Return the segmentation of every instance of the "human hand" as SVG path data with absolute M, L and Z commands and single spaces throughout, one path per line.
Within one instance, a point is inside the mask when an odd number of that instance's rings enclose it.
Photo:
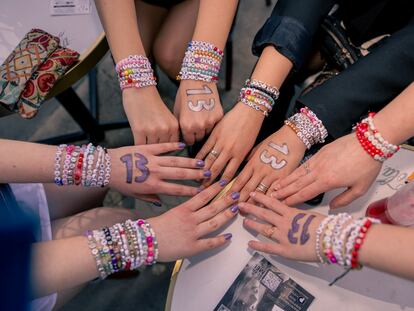
M 221 228 L 237 215 L 238 209 L 237 203 L 238 193 L 231 193 L 227 194 L 222 198 L 208 204 L 222 189 L 225 184 L 218 182 L 191 199 L 159 216 L 148 220 L 154 230 L 158 242 L 159 254 L 159 261 L 172 261 L 181 258 L 192 256 L 198 253 L 225 245 L 231 239 L 232 235 L 228 233 L 214 237 L 202 238 Z
M 135 145 L 163 143 L 164 142 L 178 142 L 179 138 L 179 129 L 177 120 L 161 99 L 156 88 L 152 86 L 141 88 L 127 88 L 122 91 L 123 102 L 124 108 L 128 118 L 134 138 Z
M 197 141 L 202 140 L 206 135 L 210 133 L 215 125 L 223 116 L 223 112 L 216 84 L 202 81 L 190 80 L 181 80 L 179 88 L 177 92 L 174 108 L 174 114 L 178 119 L 184 140 L 188 145 L 192 145 Z
M 258 219 L 267 223 L 258 222 L 249 218 L 244 218 L 244 226 L 249 229 L 253 230 L 272 240 L 272 242 L 249 241 L 248 246 L 255 250 L 284 257 L 295 260 L 306 261 L 318 261 L 316 250 L 316 231 L 325 216 L 318 213 L 309 212 L 290 207 L 276 200 L 258 192 L 253 192 L 251 196 L 254 202 L 261 204 L 261 207 L 248 203 L 239 203 L 240 211 L 254 216 Z
M 204 181 L 204 186 L 209 185 L 224 170 L 221 179 L 229 181 L 233 178 L 239 166 L 253 146 L 261 127 L 264 117 L 262 114 L 255 111 L 242 103 L 238 103 L 232 110 L 228 112 L 215 128 L 205 144 L 195 157 L 198 159 L 204 159 L 206 164 L 205 168 L 210 170 L 212 174 L 211 178 Z M 213 149 L 218 155 L 212 153 Z
M 185 196 L 193 196 L 199 192 L 199 188 L 168 182 L 165 180 L 197 180 L 207 178 L 211 175 L 211 172 L 202 169 L 204 162 L 200 160 L 173 156 L 158 156 L 161 154 L 182 149 L 186 146 L 182 143 L 163 143 L 161 144 L 145 145 L 124 147 L 108 150 L 111 160 L 111 176 L 109 186 L 116 189 L 126 195 L 138 197 L 143 194 L 153 194 L 157 193 L 161 194 Z
M 350 134 L 336 140 L 325 146 L 310 159 L 288 176 L 280 180 L 276 187 L 277 191 L 272 194 L 275 198 L 283 200 L 287 205 L 295 205 L 306 201 L 315 197 L 319 194 L 336 188 L 347 187 L 347 190 L 335 197 L 330 203 L 330 208 L 335 208 L 347 205 L 357 198 L 363 195 L 368 189 L 380 171 L 382 164 L 371 157 L 362 147 L 354 134 Z
M 283 127 L 263 141 L 256 149 L 248 162 L 242 171 L 237 177 L 231 189 L 231 191 L 240 191 L 240 201 L 246 201 L 249 197 L 249 193 L 259 188 L 263 192 L 271 192 L 276 181 L 292 172 L 297 167 L 304 155 L 306 148 L 300 139 L 296 135 L 294 131 L 287 126 Z

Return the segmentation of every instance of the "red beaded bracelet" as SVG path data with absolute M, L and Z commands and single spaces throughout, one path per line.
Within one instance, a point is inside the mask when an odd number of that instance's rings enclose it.
M 360 230 L 356 240 L 355 241 L 354 248 L 352 252 L 351 267 L 353 269 L 359 269 L 363 267 L 360 263 L 359 265 L 358 259 L 359 251 L 362 245 L 368 231 L 372 224 L 372 222 L 370 219 L 366 219 Z
M 79 153 L 79 154 L 76 166 L 74 172 L 74 184 L 76 185 L 80 185 L 81 181 L 82 173 L 83 162 L 84 158 L 84 154 L 82 150 Z

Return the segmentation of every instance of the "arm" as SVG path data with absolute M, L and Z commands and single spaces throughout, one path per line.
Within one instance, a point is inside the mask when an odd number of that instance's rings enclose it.
M 211 81 L 200 79 L 195 80 L 186 78 L 181 80 L 179 88 L 177 92 L 174 108 L 174 113 L 177 117 L 179 121 L 184 140 L 187 144 L 192 145 L 197 141 L 201 140 L 212 131 L 217 122 L 223 117 L 223 112 L 217 87 L 216 80 Z M 227 39 L 238 4 L 238 0 L 228 0 L 224 1 L 216 0 L 201 0 L 200 3 L 195 29 L 192 37 L 192 41 L 196 41 L 207 42 L 220 50 L 224 50 Z M 192 108 L 202 102 L 209 103 L 209 106 L 200 106 L 201 110 Z M 204 92 L 197 94 L 189 95 L 188 91 L 199 92 L 200 90 Z M 182 69 L 189 65 L 184 61 Z M 197 60 L 195 65 L 199 65 Z M 201 58 L 209 58 L 207 57 L 198 57 Z
M 148 86 L 140 88 L 133 87 L 122 90 L 123 103 L 134 137 L 135 144 L 148 144 L 160 142 L 178 141 L 178 122 L 162 101 L 160 96 L 155 86 Z M 103 0 L 97 0 L 95 1 L 102 24 L 111 49 L 112 54 L 116 63 L 130 55 L 146 55 L 139 31 L 134 0 L 119 1 Z

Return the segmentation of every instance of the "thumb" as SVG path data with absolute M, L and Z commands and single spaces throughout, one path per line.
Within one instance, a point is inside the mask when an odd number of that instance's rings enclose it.
M 334 198 L 333 198 L 330 203 L 330 208 L 334 209 L 336 208 L 345 206 L 349 204 L 361 196 L 366 192 L 362 190 L 354 187 L 349 188 Z

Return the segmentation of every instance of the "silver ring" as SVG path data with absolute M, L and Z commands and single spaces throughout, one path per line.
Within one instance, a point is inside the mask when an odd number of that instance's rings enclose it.
M 309 167 L 309 164 L 307 160 L 304 164 L 304 168 L 306 172 L 306 175 L 310 173 L 311 171 Z
M 210 151 L 210 154 L 216 158 L 218 158 L 218 157 L 220 153 L 217 151 L 213 149 Z
M 257 186 L 256 190 L 263 193 L 268 192 L 266 191 L 270 188 L 269 187 L 262 183 L 261 183 Z

